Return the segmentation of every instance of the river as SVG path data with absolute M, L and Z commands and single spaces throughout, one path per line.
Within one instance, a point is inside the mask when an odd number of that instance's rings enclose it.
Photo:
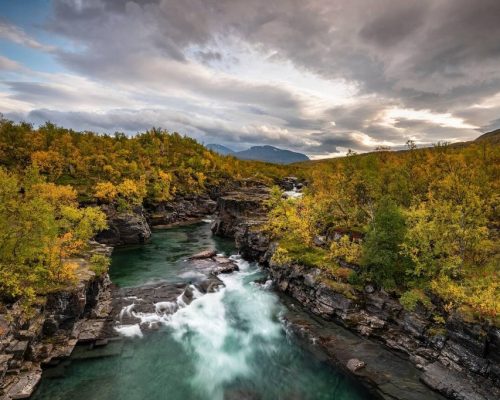
M 301 349 L 288 332 L 282 318 L 286 308 L 272 290 L 264 272 L 257 266 L 238 257 L 232 242 L 211 236 L 208 222 L 154 231 L 151 241 L 147 245 L 114 249 L 110 271 L 111 280 L 118 286 L 127 287 L 166 281 L 173 284 L 196 280 L 197 272 L 186 267 L 185 258 L 203 249 L 212 248 L 236 260 L 240 270 L 229 274 L 219 275 L 226 286 L 216 292 L 203 295 L 195 293 L 195 299 L 187 306 L 180 305 L 173 314 L 161 314 L 142 316 L 147 319 L 161 322 L 161 330 L 144 334 L 132 327 L 118 325 L 117 329 L 128 337 L 92 351 L 77 348 L 73 357 L 53 370 L 47 370 L 41 384 L 34 397 L 35 400 L 128 400 L 155 399 L 261 400 L 361 400 L 370 398 L 357 383 Z

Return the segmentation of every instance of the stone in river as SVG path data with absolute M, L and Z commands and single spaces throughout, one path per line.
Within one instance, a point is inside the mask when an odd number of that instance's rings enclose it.
M 350 359 L 349 359 L 346 365 L 347 367 L 351 372 L 355 372 L 365 367 L 366 365 L 366 363 L 358 359 L 354 358 Z
M 206 251 L 202 251 L 188 258 L 190 260 L 194 260 L 211 258 L 215 257 L 217 253 L 216 252 L 215 250 L 204 250 Z

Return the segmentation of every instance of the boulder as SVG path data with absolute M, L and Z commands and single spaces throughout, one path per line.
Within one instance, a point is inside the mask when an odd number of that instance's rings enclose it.
M 191 260 L 206 259 L 215 257 L 217 253 L 216 252 L 215 250 L 206 250 L 198 253 L 189 257 L 188 260 Z
M 346 365 L 346 366 L 351 372 L 355 372 L 365 367 L 366 365 L 366 363 L 356 358 L 351 358 L 353 359 L 349 359 Z
M 114 246 L 119 245 L 142 244 L 147 242 L 151 236 L 151 231 L 144 214 L 142 207 L 136 207 L 135 209 L 125 212 L 117 212 L 113 206 L 110 205 L 101 207 L 108 217 L 108 229 L 101 232 L 95 238 L 97 242 Z

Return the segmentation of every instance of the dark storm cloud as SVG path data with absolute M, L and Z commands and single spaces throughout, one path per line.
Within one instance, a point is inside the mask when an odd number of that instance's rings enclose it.
M 368 22 L 360 31 L 360 36 L 368 42 L 372 42 L 382 49 L 396 45 L 413 33 L 425 23 L 426 12 L 428 11 L 428 5 L 424 2 L 412 3 L 414 2 L 403 2 L 397 7 L 387 9 L 385 13 L 376 15 L 374 19 Z

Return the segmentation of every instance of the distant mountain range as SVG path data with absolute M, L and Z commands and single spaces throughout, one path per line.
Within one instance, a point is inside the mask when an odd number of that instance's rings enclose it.
M 261 146 L 254 146 L 242 151 L 236 152 L 225 146 L 218 144 L 209 144 L 205 146 L 211 150 L 223 155 L 231 155 L 237 158 L 245 160 L 254 160 L 282 164 L 287 164 L 309 160 L 309 158 L 304 154 L 267 145 Z

